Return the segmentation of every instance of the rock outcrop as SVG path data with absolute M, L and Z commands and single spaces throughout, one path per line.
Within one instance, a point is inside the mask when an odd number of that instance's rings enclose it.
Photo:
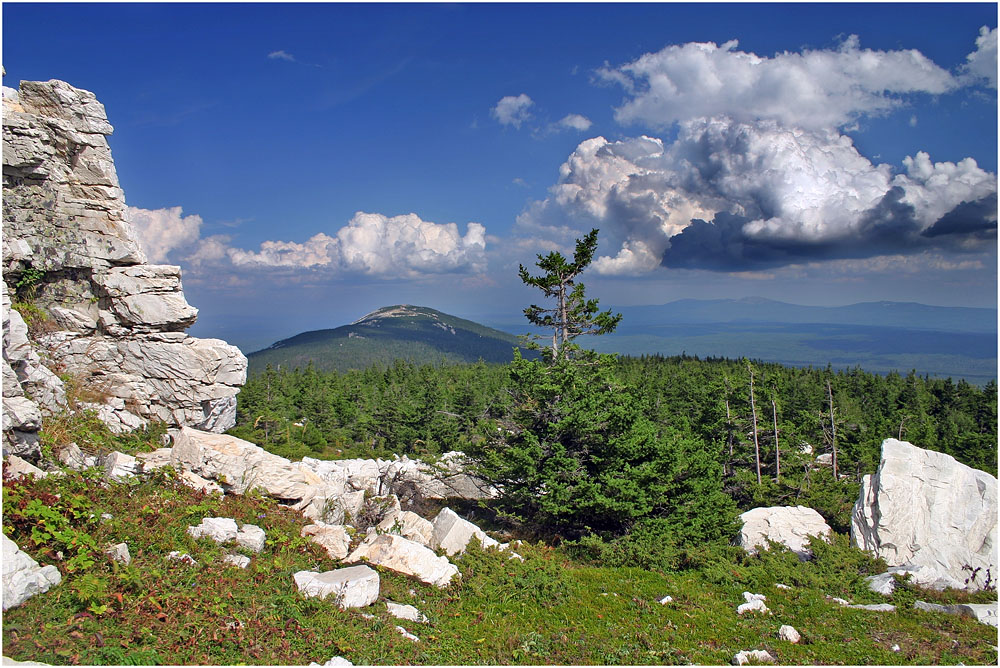
M 743 513 L 739 518 L 743 523 L 739 539 L 739 545 L 752 554 L 759 548 L 767 549 L 769 541 L 782 544 L 795 553 L 802 559 L 810 558 L 811 553 L 808 547 L 808 536 L 820 537 L 828 540 L 832 530 L 818 512 L 805 506 L 787 507 L 760 507 Z
M 58 411 L 66 402 L 64 386 L 52 369 L 98 399 L 98 414 L 114 429 L 131 430 L 151 419 L 221 433 L 235 421 L 235 397 L 246 376 L 246 359 L 238 349 L 219 340 L 191 338 L 183 332 L 195 321 L 198 311 L 184 300 L 178 266 L 148 265 L 130 222 L 106 137 L 113 132 L 103 106 L 91 92 L 54 80 L 46 82 L 22 82 L 19 91 L 3 88 L 3 266 L 4 452 L 28 454 L 37 447 L 33 435 L 42 416 Z M 11 302 L 28 305 L 38 328 L 29 344 L 25 322 Z
M 909 573 L 914 583 L 939 589 L 950 588 L 977 590 L 997 582 L 997 479 L 989 474 L 963 465 L 947 454 L 921 449 L 909 443 L 890 438 L 883 441 L 881 459 L 877 473 L 863 478 L 859 497 L 852 514 L 851 540 L 854 545 L 884 559 L 890 567 L 899 567 Z

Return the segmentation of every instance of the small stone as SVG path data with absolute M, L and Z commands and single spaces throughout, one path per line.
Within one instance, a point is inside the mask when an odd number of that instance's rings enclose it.
M 388 612 L 394 617 L 420 623 L 428 623 L 428 618 L 416 608 L 411 605 L 398 604 L 390 601 L 386 601 Z
M 199 525 L 195 526 L 190 526 L 187 530 L 188 534 L 195 538 L 207 537 L 219 543 L 224 543 L 236 539 L 239 532 L 237 524 L 232 518 L 213 517 L 209 517 L 203 519 Z
M 673 602 L 673 600 L 672 596 L 668 595 L 662 598 L 658 601 L 661 605 L 665 605 L 669 603 Z
M 849 601 L 838 597 L 826 596 L 827 600 L 829 600 L 842 606 L 846 606 L 850 605 Z
M 779 629 L 778 634 L 779 638 L 786 641 L 794 644 L 799 642 L 801 640 L 801 636 L 794 627 L 787 625 L 782 625 Z
M 131 558 L 127 543 L 119 543 L 108 548 L 105 552 L 113 561 L 127 565 L 131 564 Z
M 313 662 L 307 665 L 310 668 L 320 668 L 336 666 L 353 666 L 354 664 L 350 661 L 340 656 L 334 656 L 325 663 L 321 664 Z
M 236 540 L 238 545 L 254 552 L 260 553 L 264 548 L 266 541 L 266 536 L 264 531 L 259 527 L 249 524 L 244 524 L 242 528 L 236 535 Z
M 250 565 L 251 559 L 244 555 L 228 554 L 223 557 L 223 562 L 244 569 Z
M 849 608 L 879 612 L 892 612 L 896 609 L 894 605 L 884 603 L 880 604 L 849 604 L 845 606 Z
M 776 588 L 784 590 L 791 590 L 792 588 L 793 587 L 780 583 L 779 583 L 775 585 Z
M 901 650 L 900 646 L 897 644 L 893 644 L 890 649 L 891 651 L 896 652 L 900 652 Z
M 186 563 L 190 565 L 197 565 L 196 560 L 187 553 L 183 553 L 176 551 L 172 551 L 167 555 L 167 559 L 179 561 Z
M 767 598 L 761 594 L 755 594 L 748 592 L 744 592 L 745 603 L 738 606 L 737 611 L 739 615 L 749 612 L 758 612 L 771 614 L 764 602 Z
M 404 637 L 414 642 L 419 642 L 419 638 L 416 636 L 410 633 L 404 628 L 401 626 L 396 626 L 395 629 Z
M 751 662 L 758 663 L 774 663 L 774 659 L 766 650 L 743 650 L 736 654 L 731 663 L 738 666 L 746 665 Z

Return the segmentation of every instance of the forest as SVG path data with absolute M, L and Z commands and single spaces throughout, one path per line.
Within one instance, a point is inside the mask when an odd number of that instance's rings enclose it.
M 622 316 L 600 311 L 576 278 L 592 260 L 597 230 L 578 242 L 572 261 L 555 252 L 537 259 L 538 277 L 520 267 L 523 283 L 540 289 L 555 304 L 525 308 L 525 315 L 534 327 L 553 331 L 551 337 L 526 343 L 536 353 L 528 359 L 515 348 L 509 364 L 416 364 L 397 359 L 391 366 L 323 373 L 310 365 L 292 370 L 268 368 L 250 379 L 239 396 L 237 425 L 229 432 L 288 458 L 390 457 L 394 454 L 429 459 L 456 449 L 469 455 L 472 471 L 504 492 L 487 505 L 499 523 L 528 536 L 610 540 L 653 533 L 680 547 L 730 539 L 736 514 L 759 505 L 807 505 L 819 511 L 834 530 L 846 534 L 862 477 L 877 470 L 882 440 L 892 437 L 947 454 L 972 467 L 997 472 L 997 384 L 993 380 L 984 387 L 911 373 L 879 375 L 864 371 L 788 367 L 754 360 L 675 356 L 620 357 L 584 349 L 574 341 L 581 335 L 612 332 Z

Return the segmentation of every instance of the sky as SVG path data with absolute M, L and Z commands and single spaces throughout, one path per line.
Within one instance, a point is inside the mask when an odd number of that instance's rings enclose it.
M 19 81 L 59 79 L 97 94 L 116 130 L 109 140 L 133 223 L 151 263 L 181 265 L 186 299 L 201 310 L 192 335 L 224 338 L 249 352 L 301 331 L 342 326 L 382 306 L 408 302 L 491 324 L 518 323 L 522 308 L 542 298 L 518 281 L 518 264 L 532 266 L 539 253 L 572 252 L 575 238 L 600 228 L 597 258 L 581 278 L 603 307 L 759 296 L 807 305 L 837 305 L 880 300 L 997 307 L 997 4 L 785 4 L 50 4 L 2 3 L 4 86 L 16 87 Z

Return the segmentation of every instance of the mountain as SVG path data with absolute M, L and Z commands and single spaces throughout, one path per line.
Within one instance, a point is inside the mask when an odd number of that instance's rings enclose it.
M 997 378 L 997 313 L 996 309 L 932 306 L 909 302 L 869 302 L 836 307 L 803 306 L 759 298 L 729 300 L 680 300 L 661 305 L 623 307 L 612 309 L 623 314 L 622 323 L 614 334 L 585 342 L 600 351 L 631 355 L 653 354 L 668 355 L 688 355 L 759 359 L 794 366 L 849 368 L 858 366 L 875 373 L 915 371 L 935 377 L 950 377 L 981 385 Z
M 250 374 L 261 372 L 268 364 L 276 368 L 280 365 L 287 368 L 304 367 L 311 361 L 317 370 L 345 370 L 351 368 L 365 368 L 373 364 L 387 365 L 399 357 L 416 363 L 459 362 L 475 362 L 479 360 L 503 363 L 510 361 L 518 341 L 513 335 L 425 307 L 406 305 L 397 305 L 381 308 L 348 325 L 336 328 L 305 332 L 277 342 L 267 348 L 248 355 Z
M 761 298 L 738 299 L 706 300 L 684 299 L 661 305 L 637 306 L 616 309 L 624 314 L 623 325 L 630 328 L 683 323 L 710 323 L 739 322 L 856 325 L 973 333 L 997 332 L 997 309 L 933 306 L 910 302 L 895 302 L 889 301 L 867 302 L 835 307 L 803 306 Z

